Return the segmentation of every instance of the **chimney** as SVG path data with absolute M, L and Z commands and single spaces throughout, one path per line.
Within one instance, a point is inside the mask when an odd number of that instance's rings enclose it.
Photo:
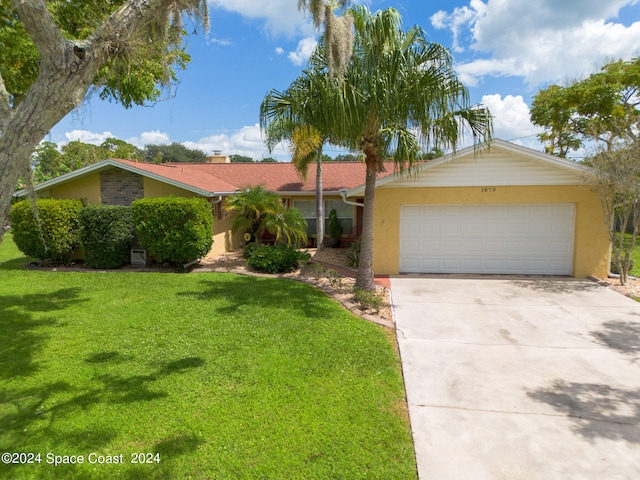
M 214 150 L 213 155 L 207 156 L 205 158 L 205 163 L 231 163 L 231 160 L 229 156 L 222 155 L 221 150 Z

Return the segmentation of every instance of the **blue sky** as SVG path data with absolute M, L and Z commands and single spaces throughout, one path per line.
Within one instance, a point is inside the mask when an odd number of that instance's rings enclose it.
M 285 89 L 301 72 L 318 36 L 307 18 L 297 10 L 297 0 L 218 0 L 210 5 L 211 30 L 207 36 L 202 32 L 188 37 L 188 49 L 193 61 L 185 71 L 179 72 L 179 81 L 170 98 L 149 106 L 126 109 L 117 104 L 102 101 L 94 94 L 55 127 L 46 139 L 61 144 L 74 140 L 98 144 L 111 135 L 138 145 L 177 142 L 206 151 L 221 150 L 226 154 L 242 154 L 258 159 L 268 156 L 284 161 L 290 159 L 286 148 L 277 148 L 271 155 L 264 147 L 258 124 L 260 102 L 270 88 Z M 458 74 L 470 91 L 472 103 L 485 103 L 494 115 L 495 136 L 540 149 L 534 135 L 540 131 L 529 122 L 529 106 L 534 93 L 552 83 L 563 82 L 593 73 L 609 59 L 640 57 L 640 0 L 413 0 L 397 1 L 372 0 L 365 2 L 372 11 L 393 7 L 401 13 L 405 27 L 418 25 L 426 31 L 431 41 L 443 44 L 453 52 Z M 341 153 L 337 150 L 328 150 L 329 156 Z

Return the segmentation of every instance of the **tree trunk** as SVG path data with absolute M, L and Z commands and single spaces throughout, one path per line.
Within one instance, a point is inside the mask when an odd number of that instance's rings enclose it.
M 317 161 L 316 178 L 316 220 L 317 250 L 320 251 L 324 250 L 324 217 L 322 173 L 322 149 L 319 149 Z
M 65 53 L 66 61 L 46 69 L 42 67 L 40 75 L 29 91 L 23 102 L 13 109 L 9 119 L 0 133 L 0 226 L 7 220 L 13 194 L 20 175 L 30 174 L 31 157 L 37 146 L 49 131 L 73 109 L 79 105 L 91 84 L 99 66 L 97 62 L 93 65 L 83 65 L 73 53 L 73 45 L 69 43 Z M 0 241 L 5 229 L 0 228 Z
M 355 287 L 371 291 L 375 290 L 374 274 L 372 266 L 373 264 L 373 224 L 376 180 L 377 174 L 377 162 L 375 158 L 367 157 L 365 161 L 367 166 L 366 173 L 361 241 L 361 249 Z

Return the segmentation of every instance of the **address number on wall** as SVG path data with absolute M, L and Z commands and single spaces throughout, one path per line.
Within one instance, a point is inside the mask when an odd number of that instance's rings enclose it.
M 497 189 L 496 187 L 481 187 L 481 192 L 484 193 L 495 193 Z

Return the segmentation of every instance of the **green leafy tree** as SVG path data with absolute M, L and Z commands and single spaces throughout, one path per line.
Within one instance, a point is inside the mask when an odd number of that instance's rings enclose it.
M 57 174 L 61 175 L 98 162 L 106 159 L 111 156 L 109 150 L 100 146 L 85 143 L 78 141 L 72 141 L 62 147 L 62 156 L 60 165 Z
M 491 115 L 486 107 L 471 105 L 467 90 L 457 77 L 449 51 L 441 45 L 429 42 L 424 31 L 416 26 L 405 32 L 402 27 L 400 14 L 393 8 L 371 14 L 365 6 L 355 5 L 350 10 L 355 25 L 354 52 L 343 79 L 336 80 L 338 95 L 333 96 L 333 104 L 326 109 L 333 115 L 332 141 L 352 151 L 362 152 L 366 166 L 363 221 L 360 258 L 356 286 L 368 290 L 375 289 L 372 265 L 373 210 L 375 198 L 375 185 L 378 172 L 384 171 L 383 159 L 392 158 L 399 169 L 413 164 L 418 158 L 422 147 L 427 146 L 443 149 L 455 148 L 467 131 L 477 143 L 489 141 L 492 133 Z
M 109 152 L 109 156 L 112 158 L 121 159 L 142 159 L 142 153 L 139 148 L 125 141 L 113 137 L 109 137 L 99 146 Z
M 552 85 L 537 93 L 532 104 L 531 114 L 532 122 L 546 128 L 540 136 L 548 152 L 564 157 L 571 151 L 588 146 L 593 153 L 584 161 L 594 169 L 589 177 L 594 190 L 599 194 L 612 245 L 613 261 L 620 275 L 620 282 L 625 285 L 630 267 L 630 258 L 640 226 L 640 149 L 640 96 L 640 57 L 629 61 L 617 60 L 606 65 L 598 72 L 566 86 Z M 631 242 L 624 241 L 626 231 L 631 231 Z
M 61 167 L 62 159 L 62 154 L 58 149 L 58 145 L 52 142 L 47 141 L 40 144 L 36 149 L 33 156 L 34 181 L 41 182 L 58 176 Z
M 50 142 L 43 142 L 36 149 L 32 161 L 32 167 L 34 174 L 34 181 L 39 182 L 48 180 L 109 158 L 132 159 L 141 157 L 141 151 L 133 145 L 115 138 L 108 138 L 99 146 L 78 141 L 73 141 L 66 144 L 59 150 L 57 144 Z
M 640 87 L 640 58 L 629 61 L 618 61 L 607 64 L 600 71 L 580 81 L 574 82 L 566 86 L 552 85 L 538 92 L 532 101 L 531 120 L 535 124 L 546 129 L 539 137 L 545 144 L 547 152 L 564 157 L 570 152 L 577 150 L 586 143 L 597 144 L 612 152 L 619 145 L 624 145 L 626 141 L 634 141 L 638 138 L 640 123 L 640 98 L 638 94 Z
M 182 162 L 201 163 L 205 161 L 206 154 L 202 151 L 198 149 L 192 149 L 173 141 L 171 144 L 165 145 L 146 145 L 142 153 L 144 161 L 152 163 L 166 163 L 171 162 L 173 163 Z
M 361 156 L 349 153 L 350 154 L 341 154 L 336 156 L 333 160 L 333 161 L 338 162 L 358 162 L 362 161 Z
M 245 228 L 257 244 L 261 244 L 265 230 L 276 236 L 276 241 L 285 241 L 289 245 L 306 243 L 307 239 L 306 231 L 308 226 L 300 211 L 294 208 L 288 209 L 284 206 L 281 199 L 276 193 L 268 191 L 264 186 L 256 186 L 238 192 L 227 199 L 225 209 L 229 212 L 235 214 L 232 224 L 232 233 Z
M 254 159 L 250 157 L 237 154 L 232 154 L 234 155 L 230 155 L 230 159 L 231 163 L 253 163 Z
M 590 163 L 593 168 L 589 176 L 590 181 L 594 189 L 599 195 L 602 205 L 605 223 L 609 226 L 609 234 L 612 247 L 612 262 L 619 274 L 619 280 L 622 285 L 626 285 L 631 267 L 631 255 L 635 248 L 637 237 L 640 232 L 640 147 L 639 142 L 628 142 L 625 146 L 610 150 L 603 148 L 590 159 Z

